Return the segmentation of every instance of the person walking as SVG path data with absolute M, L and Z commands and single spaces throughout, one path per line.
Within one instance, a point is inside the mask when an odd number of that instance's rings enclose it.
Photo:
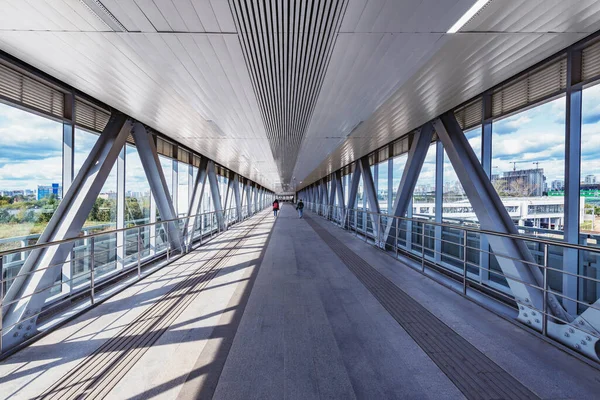
M 274 218 L 275 217 L 276 219 L 279 209 L 279 203 L 277 199 L 275 199 L 275 200 L 272 205 L 273 205 Z
M 301 199 L 299 199 L 297 204 L 296 209 L 298 212 L 299 218 L 302 218 L 304 205 Z

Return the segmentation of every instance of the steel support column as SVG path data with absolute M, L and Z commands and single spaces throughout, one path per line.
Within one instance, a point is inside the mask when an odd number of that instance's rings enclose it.
M 433 137 L 433 127 L 430 123 L 426 123 L 419 131 L 414 134 L 408 154 L 407 159 L 392 208 L 389 214 L 395 217 L 404 217 L 411 203 L 414 190 Z M 387 223 L 386 229 L 382 239 L 384 243 L 396 235 L 389 236 L 394 220 L 390 218 Z M 411 234 L 411 230 L 408 228 L 407 239 Z
M 548 335 L 593 358 L 599 360 L 596 348 L 600 335 L 600 311 L 590 307 L 578 317 L 574 317 L 565 310 L 553 294 L 548 294 L 545 304 L 543 291 L 524 283 L 544 288 L 544 281 L 540 268 L 532 265 L 535 261 L 524 241 L 508 238 L 489 235 L 488 240 L 493 251 L 497 254 L 496 258 L 519 306 L 518 320 L 542 332 L 542 317 L 539 312 L 547 308 L 549 313 L 571 324 L 556 322 L 550 318 L 547 328 Z M 443 141 L 446 152 L 480 222 L 481 229 L 495 231 L 501 233 L 518 234 L 518 231 L 495 190 L 465 137 L 453 113 L 446 113 L 434 122 L 435 128 L 439 138 Z M 594 306 L 600 306 L 600 300 Z M 498 256 L 505 255 L 512 258 Z M 582 346 L 582 341 L 586 343 Z
M 441 223 L 443 216 L 443 186 L 444 164 L 444 148 L 442 142 L 438 141 L 436 144 L 435 190 L 435 200 L 434 219 L 436 223 Z M 434 233 L 435 240 L 434 241 L 434 258 L 437 263 L 441 262 L 442 242 L 442 226 L 435 226 Z
M 241 222 L 242 218 L 242 200 L 240 196 L 239 185 L 239 177 L 238 175 L 234 173 L 233 176 L 234 183 L 233 188 L 233 193 L 235 201 L 235 204 L 237 216 L 236 220 Z
M 214 209 L 218 224 L 220 231 L 225 229 L 224 223 L 222 203 L 219 188 L 218 180 L 217 176 L 214 162 L 211 160 L 209 160 L 207 166 L 207 177 L 209 182 L 209 186 L 211 193 L 211 197 L 214 205 Z
M 580 216 L 580 198 L 581 154 L 582 106 L 582 88 L 573 89 L 572 85 L 581 81 L 581 52 L 568 51 L 567 76 L 566 111 L 566 123 L 565 140 L 566 144 L 565 159 L 565 186 L 564 209 L 565 214 L 564 221 L 564 238 L 568 243 L 579 244 Z M 563 251 L 563 270 L 572 274 L 579 274 L 579 252 L 574 249 L 565 249 Z M 565 296 L 574 299 L 579 299 L 577 276 L 563 274 L 562 291 Z M 570 313 L 577 314 L 577 303 L 563 298 L 563 306 Z
M 335 207 L 336 185 L 336 181 L 333 175 L 331 176 L 330 185 L 330 190 L 328 202 L 328 218 L 333 218 L 334 214 Z
M 341 170 L 336 171 L 334 176 L 337 195 L 338 201 L 338 206 L 341 210 L 340 217 L 341 221 L 345 221 L 346 209 L 344 195 L 344 188 L 342 182 Z
M 116 112 L 111 115 L 109 121 L 62 200 L 44 231 L 40 236 L 37 243 L 48 243 L 77 237 L 95 202 L 131 130 L 131 124 L 123 114 Z M 60 275 L 63 264 L 73 249 L 74 241 L 43 249 L 31 251 L 20 270 L 19 274 L 5 295 L 4 302 L 18 300 L 6 309 L 3 321 L 3 347 L 9 348 L 34 335 L 37 330 L 37 318 L 50 294 L 51 289 Z M 44 269 L 37 272 L 32 272 L 38 269 Z
M 380 208 L 377 199 L 377 194 L 369 163 L 369 158 L 366 156 L 360 159 L 359 163 L 361 170 L 361 174 L 363 178 L 363 188 L 369 207 L 369 211 L 372 213 L 380 214 Z M 380 247 L 381 238 L 377 228 L 378 224 L 373 214 L 368 213 L 367 216 L 371 221 L 376 243 Z M 368 231 L 368 221 L 365 221 L 365 231 Z
M 434 121 L 435 130 L 443 143 L 448 157 L 478 218 L 481 229 L 496 231 L 500 233 L 519 234 L 513 222 L 464 135 L 453 113 L 446 113 Z M 496 257 L 504 275 L 515 279 L 507 279 L 508 283 L 517 302 L 531 311 L 531 306 L 542 311 L 544 302 L 542 292 L 520 282 L 523 282 L 541 286 L 543 282 L 542 274 L 538 268 L 532 267 L 525 263 L 504 257 Z M 488 239 L 494 252 L 528 262 L 535 263 L 534 259 L 526 245 L 522 240 L 518 240 L 490 235 Z M 553 313 L 562 318 L 567 319 L 568 315 L 556 300 L 552 299 L 549 305 Z M 534 322 L 531 318 L 523 316 L 523 311 L 518 318 L 541 330 L 541 322 Z
M 165 177 L 160 162 L 153 137 L 145 128 L 141 123 L 135 123 L 132 132 L 135 144 L 137 148 L 140 159 L 142 165 L 161 218 L 164 221 L 173 220 L 177 217 L 173 203 L 168 189 L 167 180 L 173 177 Z M 172 250 L 176 250 L 183 251 L 184 244 L 182 234 L 177 221 L 166 222 L 169 240 Z
M 252 198 L 251 193 L 252 189 L 251 184 L 246 178 L 245 181 L 245 185 L 246 199 L 248 216 L 249 218 L 252 214 Z
M 117 193 L 116 191 L 117 199 L 116 198 L 117 208 L 116 229 L 123 229 L 125 226 L 125 196 L 126 158 L 126 146 L 123 146 L 117 160 Z M 122 269 L 125 264 L 126 253 L 125 238 L 125 231 L 121 231 L 116 233 L 117 253 L 117 268 Z
M 183 235 L 185 239 L 186 246 L 188 251 L 192 243 L 196 225 L 202 202 L 205 187 L 207 172 L 208 159 L 201 156 L 200 163 L 194 184 L 193 183 L 192 196 L 188 212 L 188 218 L 184 227 Z

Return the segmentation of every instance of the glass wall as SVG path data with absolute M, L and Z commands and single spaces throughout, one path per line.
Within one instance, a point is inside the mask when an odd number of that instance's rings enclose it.
M 187 216 L 189 207 L 190 185 L 190 170 L 191 166 L 188 164 L 177 160 L 178 166 L 178 185 L 177 208 L 177 213 L 178 217 L 183 217 Z
M 492 137 L 492 174 L 491 181 L 516 225 L 520 226 L 523 233 L 541 234 L 557 239 L 562 239 L 562 232 L 564 224 L 564 209 L 565 115 L 566 98 L 562 97 L 553 101 L 545 103 L 510 116 L 493 122 Z M 537 206 L 551 206 L 556 208 L 541 209 Z
M 579 179 L 581 200 L 584 204 L 583 209 L 583 214 L 580 218 L 580 231 L 582 234 L 582 243 L 596 246 L 599 244 L 594 236 L 600 233 L 600 85 L 596 85 L 582 90 L 582 115 L 581 150 L 581 174 Z
M 44 230 L 62 198 L 62 142 L 63 128 L 61 123 L 0 103 L 0 241 L 0 249 L 5 250 L 29 244 L 37 240 L 37 236 Z
M 46 118 L 0 103 L 0 251 L 14 249 L 34 244 L 52 217 L 62 197 L 62 123 Z M 8 289 L 26 257 L 26 253 L 14 253 L 3 258 L 3 271 L 6 282 L 4 290 Z
M 413 218 L 429 220 L 433 220 L 435 213 L 435 194 L 436 182 L 435 178 L 436 164 L 436 144 L 434 143 L 429 147 L 419 176 L 416 183 L 412 198 Z M 419 223 L 413 223 L 411 231 L 412 235 L 412 250 L 420 253 L 424 251 L 426 255 L 433 255 L 434 241 L 434 230 L 432 226 Z M 424 240 L 425 249 L 421 248 Z
M 125 205 L 124 214 L 125 227 L 128 228 L 150 223 L 151 198 L 150 187 L 148 182 L 136 148 L 130 145 L 126 145 L 125 164 Z M 136 261 L 138 252 L 137 232 L 132 230 L 128 230 L 125 240 L 126 249 L 125 256 L 125 264 Z M 142 257 L 146 256 L 150 254 L 150 227 L 141 227 L 140 232 L 143 252 Z M 157 228 L 156 234 L 157 238 L 157 250 L 161 250 L 164 246 L 166 242 L 166 234 L 165 230 L 161 228 Z
M 388 200 L 389 196 L 388 189 L 388 159 L 386 161 L 379 163 L 377 167 L 377 201 L 378 201 L 381 213 L 387 214 L 388 210 Z
M 116 228 L 117 216 L 117 166 L 115 163 L 95 202 L 82 230 L 82 236 L 84 237 L 90 234 L 113 230 Z M 95 263 L 95 277 L 100 277 L 118 268 L 117 261 L 117 235 L 113 233 L 106 234 L 94 237 Z M 73 252 L 73 282 L 74 288 L 89 281 L 90 262 L 89 253 L 91 249 L 91 238 L 76 241 Z M 89 155 L 99 136 L 98 134 L 76 127 L 74 134 L 74 153 L 73 157 L 74 167 L 74 178 L 78 174 L 84 162 Z

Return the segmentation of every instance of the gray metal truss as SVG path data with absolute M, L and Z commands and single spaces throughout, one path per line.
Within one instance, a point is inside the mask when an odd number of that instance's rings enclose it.
M 132 125 L 122 113 L 113 113 L 106 126 L 63 198 L 44 231 L 40 236 L 37 243 L 48 243 L 77 237 L 126 141 Z M 37 330 L 37 319 L 57 279 L 61 274 L 62 267 L 72 251 L 74 244 L 73 241 L 31 251 L 20 270 L 18 275 L 4 297 L 4 304 L 17 300 L 8 307 L 3 318 L 3 347 L 9 348 L 34 335 Z
M 252 189 L 251 184 L 246 178 L 244 181 L 244 185 L 246 196 L 247 209 L 248 217 L 252 215 L 252 200 L 251 191 Z
M 218 225 L 220 230 L 225 230 L 225 225 L 223 213 L 223 210 L 216 171 L 214 162 L 211 160 L 209 160 L 207 166 L 207 177 L 209 182 L 209 186 L 216 216 Z
M 339 217 L 341 221 L 345 221 L 346 209 L 345 204 L 344 193 L 344 189 L 342 183 L 341 169 L 335 172 L 334 176 L 337 195 L 339 207 L 341 210 Z
M 169 193 L 166 179 L 170 179 L 171 177 L 166 178 L 163 172 L 158 155 L 153 136 L 149 133 L 141 123 L 137 122 L 133 125 L 132 134 L 148 182 L 162 220 L 165 221 L 171 220 L 166 226 L 170 244 L 172 249 L 182 251 L 184 245 L 183 236 L 177 221 L 171 221 L 177 218 L 172 199 Z
M 331 179 L 332 178 L 330 182 L 330 192 L 328 202 L 328 217 L 333 219 L 335 211 L 334 205 L 335 207 L 336 186 L 336 181 L 332 175 Z
M 444 114 L 433 123 L 438 136 L 443 143 L 448 157 L 479 221 L 481 229 L 510 234 L 518 234 L 517 229 L 469 144 L 453 113 L 449 112 Z M 539 331 L 543 330 L 543 319 L 539 312 L 544 309 L 544 293 L 535 287 L 543 287 L 544 281 L 542 273 L 538 267 L 534 266 L 535 260 L 524 241 L 493 235 L 487 235 L 489 244 L 495 253 L 511 257 L 511 258 L 497 256 L 496 258 L 519 307 L 518 320 Z M 547 300 L 548 312 L 564 321 L 570 322 L 571 326 L 549 319 L 547 329 L 548 335 L 598 360 L 598 356 L 595 349 L 600 333 L 600 311 L 590 308 L 575 318 L 565 310 L 554 295 L 548 293 Z M 596 336 L 593 340 L 589 337 L 591 333 Z
M 377 214 L 368 214 L 371 221 L 375 238 L 378 245 L 382 241 L 379 235 L 378 222 L 375 215 L 380 214 L 380 208 L 377 199 L 377 192 L 374 183 L 373 175 L 370 168 L 369 162 L 369 158 L 366 156 L 360 159 L 359 163 L 363 180 L 363 189 L 366 196 L 369 207 L 369 212 Z M 364 229 L 367 229 L 366 224 Z
M 230 180 L 234 181 L 233 189 L 233 193 L 234 197 L 237 216 L 237 221 L 241 221 L 242 219 L 242 200 L 240 195 L 239 186 L 239 175 L 235 173 L 234 172 L 232 179 Z
M 184 227 L 183 235 L 185 239 L 186 247 L 188 251 L 193 241 L 194 229 L 198 220 L 198 213 L 199 215 L 205 187 L 207 172 L 208 159 L 202 156 L 200 163 L 196 179 L 193 185 L 192 196 L 188 212 L 188 220 Z
M 407 159 L 392 208 L 390 215 L 397 217 L 404 217 L 411 202 L 414 190 L 430 145 L 433 137 L 433 127 L 431 123 L 427 123 L 414 134 L 408 154 Z M 390 218 L 387 222 L 385 231 L 382 237 L 382 242 L 385 243 L 395 238 L 395 233 L 390 238 L 390 232 L 394 220 Z
M 227 185 L 226 195 L 225 199 L 224 208 L 226 225 L 228 225 L 230 217 L 231 210 L 229 208 L 229 204 L 231 200 L 231 196 L 233 196 L 233 190 L 234 182 L 232 178 L 233 177 L 229 177 Z

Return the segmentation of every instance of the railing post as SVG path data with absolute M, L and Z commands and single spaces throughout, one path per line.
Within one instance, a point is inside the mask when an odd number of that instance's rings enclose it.
M 422 230 L 421 235 L 421 248 L 422 250 L 421 255 L 422 259 L 421 263 L 422 271 L 423 273 L 425 269 L 425 222 L 422 222 L 421 225 Z
M 95 302 L 95 280 L 94 276 L 95 262 L 94 256 L 95 250 L 95 236 L 93 236 L 89 239 L 91 239 L 90 244 L 90 271 L 91 299 L 92 306 Z
M 376 236 L 376 244 L 381 250 L 381 242 L 380 238 L 381 228 L 381 221 L 382 215 L 380 214 L 376 214 L 377 216 L 377 232 L 375 236 Z M 385 251 L 385 246 L 384 249 Z
M 166 236 L 167 240 L 167 246 L 166 250 L 167 254 L 167 261 L 170 261 L 170 245 L 171 245 L 169 236 L 169 227 L 167 222 Z
M 140 279 L 141 275 L 141 263 L 142 253 L 141 234 L 141 229 L 142 228 L 138 227 L 137 231 L 137 244 L 138 256 L 137 263 L 138 275 L 138 279 Z
M 548 323 L 547 314 L 547 288 L 548 256 L 548 244 L 544 242 L 544 248 L 543 271 L 543 301 L 542 324 L 542 334 L 547 337 L 547 321 Z
M 398 228 L 398 223 L 399 219 L 397 218 L 395 218 L 396 231 L 395 232 L 395 241 L 394 246 L 395 250 L 396 258 L 398 258 L 398 233 L 399 235 Z
M 463 295 L 467 295 L 467 230 L 463 230 Z

